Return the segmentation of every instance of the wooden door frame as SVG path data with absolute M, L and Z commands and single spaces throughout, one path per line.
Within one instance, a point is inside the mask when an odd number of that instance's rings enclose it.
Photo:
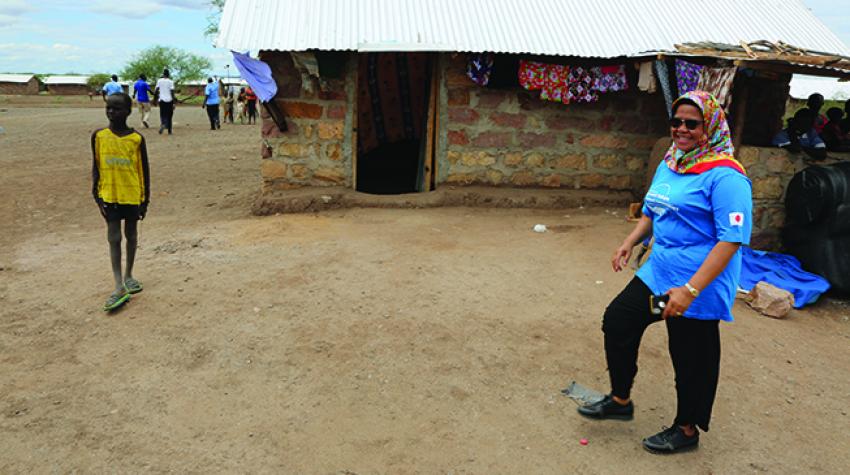
M 440 75 L 440 53 L 431 53 L 433 57 L 430 70 L 430 84 L 425 136 L 426 142 L 424 180 L 424 186 L 420 192 L 428 192 L 435 188 L 434 184 L 436 180 L 437 165 L 436 154 L 437 134 L 439 134 L 439 90 L 441 86 L 439 79 Z M 352 103 L 352 118 L 351 157 L 352 177 L 351 186 L 353 190 L 357 191 L 358 138 L 359 98 L 359 68 L 360 54 L 369 54 L 357 52 L 355 57 L 354 74 L 354 93 Z

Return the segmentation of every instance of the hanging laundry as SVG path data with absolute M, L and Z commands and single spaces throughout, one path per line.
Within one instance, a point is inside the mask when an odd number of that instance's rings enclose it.
M 688 62 L 680 59 L 675 59 L 675 70 L 677 81 L 678 92 L 680 96 L 686 93 L 697 89 L 697 86 L 699 82 L 701 70 L 703 69 L 703 66 Z
M 669 79 L 669 71 L 666 62 L 661 60 L 655 60 L 655 70 L 659 83 L 660 84 L 667 108 L 669 117 L 671 113 L 672 103 L 673 99 Z
M 518 75 L 519 82 L 521 86 L 528 90 L 539 90 L 544 86 L 546 73 L 546 64 L 532 61 L 520 60 Z
M 574 67 L 569 70 L 567 90 L 563 100 L 564 103 L 575 102 L 594 102 L 598 100 L 598 92 L 594 89 L 595 85 L 595 79 L 592 75 L 589 69 L 581 67 Z
M 489 82 L 491 74 L 493 70 L 495 54 L 491 53 L 478 53 L 470 56 L 467 66 L 467 76 L 475 83 L 481 86 L 486 86 Z
M 541 90 L 540 99 L 556 102 L 562 102 L 566 103 L 570 102 L 565 98 L 570 70 L 569 66 L 557 65 L 546 65 L 546 72 L 544 84 Z
M 245 79 L 262 102 L 269 102 L 277 94 L 277 85 L 272 75 L 271 69 L 269 65 L 261 60 L 252 58 L 246 53 L 240 53 L 235 51 L 231 51 L 236 68 L 239 70 L 241 77 Z
M 639 69 L 638 88 L 642 91 L 650 93 L 655 93 L 656 89 L 655 79 L 653 69 L 653 62 L 644 62 L 639 65 Z
M 713 95 L 724 108 L 728 110 L 731 104 L 732 98 L 732 89 L 737 69 L 736 67 L 722 68 L 704 67 L 701 72 L 700 79 L 696 89 L 705 91 Z
M 600 93 L 611 92 L 624 91 L 628 89 L 628 84 L 625 69 L 625 65 L 615 65 L 613 66 L 603 66 L 590 68 L 591 74 L 595 77 L 594 89 Z

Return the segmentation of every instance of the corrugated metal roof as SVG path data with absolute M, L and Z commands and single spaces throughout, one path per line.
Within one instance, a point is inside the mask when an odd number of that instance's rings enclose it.
M 21 83 L 26 83 L 30 81 L 34 76 L 33 74 L 0 74 L 0 82 Z
M 57 75 L 55 76 L 49 76 L 44 79 L 44 84 L 49 85 L 87 85 L 88 76 L 77 76 Z
M 307 49 L 373 51 L 437 51 L 492 52 L 591 57 L 631 56 L 649 52 L 673 50 L 675 44 L 706 41 L 730 44 L 760 40 L 781 41 L 803 48 L 850 56 L 850 50 L 798 0 L 704 0 L 698 3 L 684 4 L 679 0 L 540 0 L 529 2 L 514 0 L 227 0 L 222 16 L 216 46 L 239 51 L 252 50 L 302 51 Z M 703 21 L 713 15 L 718 21 Z

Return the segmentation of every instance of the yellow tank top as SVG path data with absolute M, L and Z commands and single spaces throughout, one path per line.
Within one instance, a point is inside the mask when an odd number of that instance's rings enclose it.
M 141 157 L 141 146 L 142 136 L 135 132 L 122 137 L 114 134 L 108 127 L 96 132 L 95 141 L 96 158 L 99 174 L 98 196 L 106 203 L 112 203 L 132 205 L 140 205 L 144 200 L 145 193 L 144 186 L 144 176 Z

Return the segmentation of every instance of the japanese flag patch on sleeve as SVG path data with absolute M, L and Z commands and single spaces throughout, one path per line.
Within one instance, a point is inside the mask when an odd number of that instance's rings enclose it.
M 733 212 L 729 214 L 729 221 L 731 226 L 743 226 L 744 222 L 744 214 L 741 212 Z

